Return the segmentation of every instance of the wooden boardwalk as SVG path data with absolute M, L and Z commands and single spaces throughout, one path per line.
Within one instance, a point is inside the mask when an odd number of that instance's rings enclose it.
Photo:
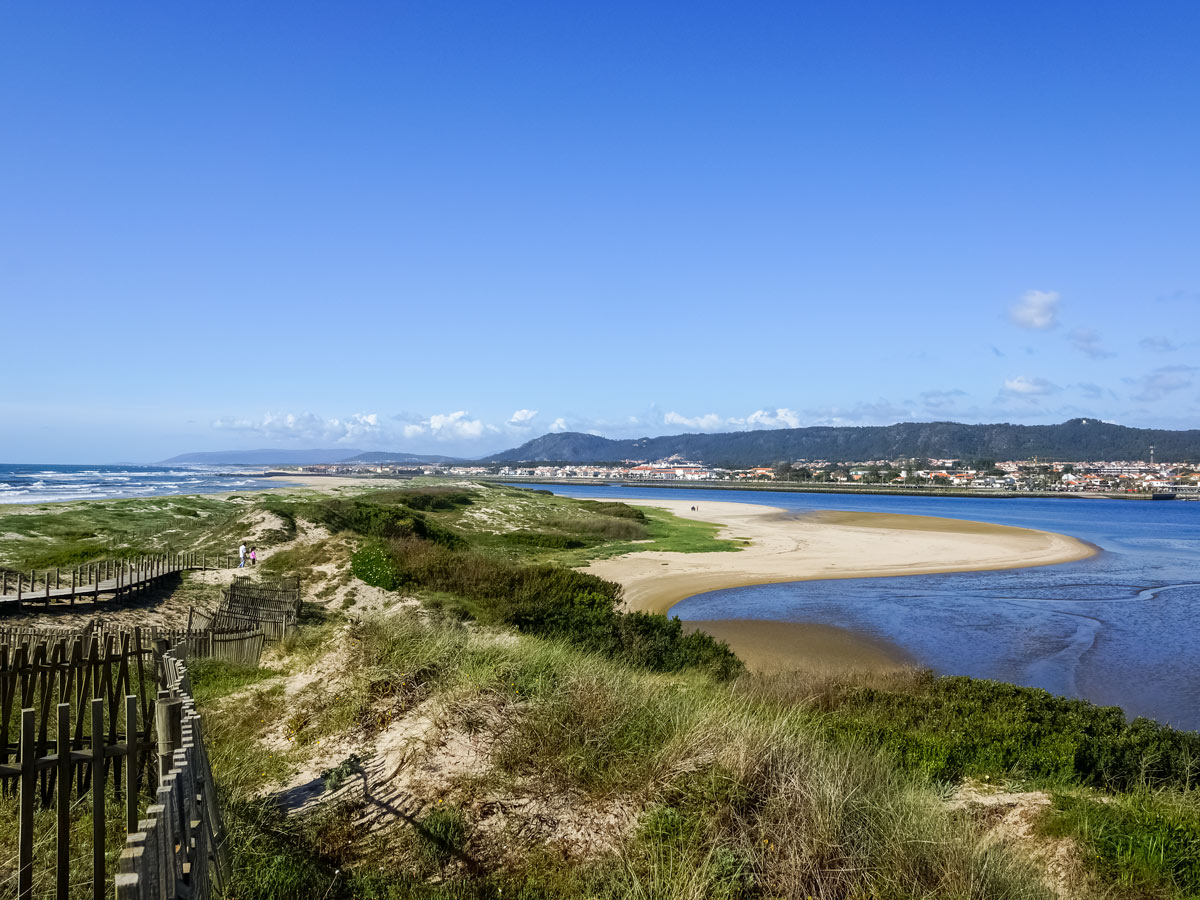
M 146 591 L 183 571 L 232 567 L 234 558 L 230 556 L 219 556 L 195 553 L 149 556 L 90 564 L 65 571 L 59 569 L 17 574 L 6 572 L 0 575 L 0 613 L 35 604 L 66 603 L 72 604 L 81 599 L 99 600 L 101 596 L 112 599 Z

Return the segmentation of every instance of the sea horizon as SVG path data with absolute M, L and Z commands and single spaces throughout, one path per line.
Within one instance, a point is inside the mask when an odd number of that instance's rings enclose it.
M 221 493 L 254 487 L 260 489 L 266 486 L 260 482 L 270 468 L 264 466 L 218 465 L 73 464 L 22 463 L 0 463 L 0 505 L 13 504 L 26 505 L 42 503 Z

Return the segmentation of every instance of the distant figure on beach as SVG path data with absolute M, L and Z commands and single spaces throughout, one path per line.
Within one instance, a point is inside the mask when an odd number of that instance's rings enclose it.
M 247 550 L 246 546 L 243 541 L 239 548 L 239 556 L 240 562 L 238 568 L 245 568 Z
M 251 547 L 249 554 L 250 561 L 252 566 L 257 565 L 257 556 L 256 547 Z

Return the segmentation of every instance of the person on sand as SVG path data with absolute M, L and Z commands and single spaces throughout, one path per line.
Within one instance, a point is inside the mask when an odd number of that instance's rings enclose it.
M 245 568 L 247 549 L 243 541 L 239 548 L 239 558 L 240 560 L 238 568 Z
M 257 562 L 257 556 L 256 547 L 251 547 L 249 554 L 250 561 L 252 566 L 256 566 Z

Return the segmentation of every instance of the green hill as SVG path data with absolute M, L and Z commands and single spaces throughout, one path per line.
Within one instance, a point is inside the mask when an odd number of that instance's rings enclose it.
M 544 435 L 515 448 L 486 458 L 488 462 L 554 461 L 576 463 L 609 462 L 627 459 L 657 459 L 678 455 L 713 466 L 743 467 L 804 459 L 859 460 L 909 457 L 1019 459 L 1038 457 L 1070 461 L 1147 458 L 1153 444 L 1157 460 L 1200 461 L 1200 430 L 1177 431 L 1133 428 L 1081 417 L 1057 425 L 967 424 L 948 422 L 902 423 L 886 426 L 854 427 L 815 427 L 711 434 L 685 434 L 628 440 L 615 440 L 574 432 Z

